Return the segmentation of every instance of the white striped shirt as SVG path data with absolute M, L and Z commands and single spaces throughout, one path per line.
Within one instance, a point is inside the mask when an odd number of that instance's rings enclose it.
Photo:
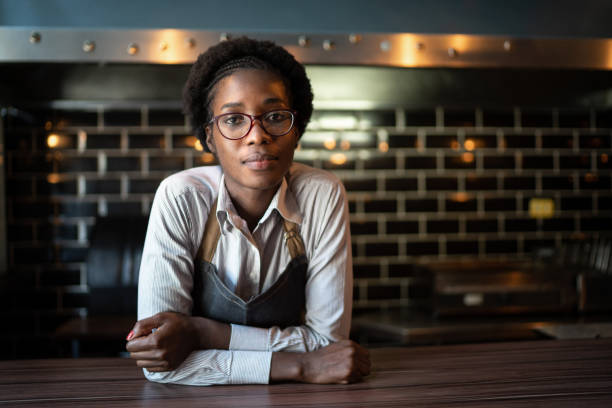
M 272 352 L 281 351 L 308 352 L 349 336 L 352 295 L 352 268 L 348 210 L 345 191 L 340 181 L 330 173 L 300 164 L 294 163 L 255 229 L 250 233 L 245 221 L 236 213 L 224 184 L 221 168 L 217 166 L 192 168 L 172 175 L 160 184 L 152 206 L 139 275 L 138 318 L 142 319 L 164 311 L 170 311 L 191 314 L 194 260 L 202 239 L 206 220 L 213 200 L 218 196 L 217 217 L 222 232 L 213 261 L 225 285 L 245 299 L 263 292 L 277 280 L 291 259 L 283 237 L 281 216 L 298 224 L 309 263 L 307 272 L 305 324 L 301 326 L 260 328 L 232 324 L 229 350 L 196 350 L 174 371 L 154 373 L 144 370 L 146 377 L 153 381 L 197 385 L 241 383 L 268 383 Z

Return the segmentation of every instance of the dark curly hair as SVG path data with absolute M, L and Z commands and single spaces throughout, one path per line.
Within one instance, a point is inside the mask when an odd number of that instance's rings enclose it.
M 194 132 L 204 148 L 208 151 L 205 129 L 213 115 L 210 104 L 214 97 L 215 85 L 223 78 L 240 69 L 248 68 L 259 69 L 275 72 L 283 79 L 288 93 L 290 107 L 298 112 L 296 118 L 296 126 L 299 138 L 303 134 L 311 116 L 313 108 L 312 104 L 313 96 L 310 83 L 303 66 L 288 52 L 283 48 L 269 41 L 260 41 L 242 37 L 235 39 L 227 40 L 209 48 L 206 52 L 200 54 L 190 71 L 188 78 L 183 90 L 183 111 L 188 117 Z

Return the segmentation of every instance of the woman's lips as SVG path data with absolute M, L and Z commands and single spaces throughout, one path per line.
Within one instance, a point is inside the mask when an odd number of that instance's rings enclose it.
M 278 160 L 276 156 L 268 154 L 254 153 L 255 154 L 250 154 L 247 158 L 242 161 L 242 164 L 253 170 L 264 170 L 270 167 L 274 162 Z

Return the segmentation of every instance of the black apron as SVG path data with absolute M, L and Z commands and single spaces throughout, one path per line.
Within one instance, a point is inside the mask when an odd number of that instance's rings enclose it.
M 207 317 L 221 322 L 268 328 L 274 326 L 286 327 L 304 324 L 306 274 L 308 263 L 305 253 L 303 242 L 297 231 L 297 224 L 283 219 L 285 241 L 292 259 L 277 281 L 264 292 L 246 301 L 227 288 L 218 275 L 216 266 L 211 263 L 220 237 L 220 229 L 216 214 L 217 200 L 215 200 L 209 213 L 200 247 L 194 264 L 193 315 Z M 229 256 L 240 256 L 240 254 L 225 254 Z

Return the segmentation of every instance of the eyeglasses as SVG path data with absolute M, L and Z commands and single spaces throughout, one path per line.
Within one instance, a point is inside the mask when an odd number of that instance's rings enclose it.
M 288 133 L 293 129 L 295 118 L 297 112 L 291 110 L 284 109 L 280 110 L 274 110 L 263 113 L 259 115 L 251 115 L 244 113 L 225 113 L 214 117 L 210 120 L 209 125 L 215 122 L 222 136 L 228 139 L 237 140 L 246 137 L 254 125 L 254 121 L 258 119 L 265 132 L 272 136 L 282 136 Z

